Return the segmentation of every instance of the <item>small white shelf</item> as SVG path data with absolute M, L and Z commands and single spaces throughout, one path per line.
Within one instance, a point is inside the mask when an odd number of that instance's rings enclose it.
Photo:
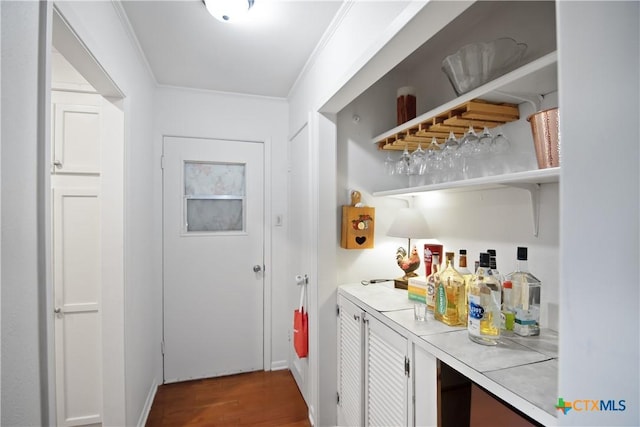
M 373 138 L 371 143 L 376 144 L 382 140 L 407 131 L 422 122 L 474 99 L 480 99 L 492 102 L 509 103 L 529 102 L 535 104 L 535 110 L 539 110 L 541 96 L 557 91 L 557 51 L 554 51 L 473 90 L 390 130 Z
M 477 178 L 422 186 L 410 187 L 392 190 L 374 192 L 372 196 L 381 197 L 387 196 L 403 198 L 410 196 L 414 196 L 434 191 L 451 192 L 476 191 L 508 187 L 519 188 L 528 191 L 530 195 L 534 236 L 538 236 L 539 228 L 539 206 L 540 200 L 539 196 L 541 184 L 550 183 L 556 183 L 560 181 L 560 167 L 534 170 L 501 175 Z
M 559 182 L 560 176 L 560 167 L 541 169 L 507 174 L 440 183 L 422 186 L 410 187 L 391 190 L 372 192 L 373 196 L 380 197 L 388 196 L 405 197 L 418 195 L 426 192 L 439 191 L 453 192 L 456 191 L 477 191 L 487 189 L 493 189 L 507 186 L 514 187 L 522 187 L 528 185 L 534 185 Z

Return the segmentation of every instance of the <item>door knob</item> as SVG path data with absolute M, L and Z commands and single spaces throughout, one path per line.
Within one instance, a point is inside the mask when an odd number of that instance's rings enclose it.
M 60 307 L 56 307 L 54 310 L 54 313 L 57 314 L 62 314 L 62 309 Z
M 262 267 L 259 265 L 254 265 L 253 267 L 253 271 L 257 273 L 261 271 L 262 271 Z

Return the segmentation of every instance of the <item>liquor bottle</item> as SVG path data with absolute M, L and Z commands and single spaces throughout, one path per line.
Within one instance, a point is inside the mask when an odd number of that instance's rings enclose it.
M 435 305 L 435 292 L 437 284 L 439 280 L 440 258 L 440 254 L 437 252 L 432 252 L 432 270 L 431 274 L 427 278 L 427 285 L 426 300 L 427 310 L 433 312 Z
M 487 252 L 490 256 L 490 268 L 492 272 L 493 275 L 497 277 L 501 284 L 503 283 L 504 279 L 503 277 L 497 268 L 497 253 L 495 249 L 488 249 Z
M 511 281 L 513 287 L 512 292 L 514 311 L 515 309 L 514 333 L 523 336 L 532 336 L 539 335 L 540 331 L 539 321 L 540 320 L 541 282 L 528 271 L 528 249 L 525 247 L 517 247 L 517 263 L 516 270 L 507 276 L 507 280 Z
M 458 271 L 463 277 L 465 284 L 465 295 L 464 314 L 463 312 L 464 320 L 464 325 L 468 324 L 467 323 L 468 317 L 468 293 L 471 277 L 472 279 L 473 274 L 467 267 L 467 249 L 460 249 L 459 254 L 459 266 Z
M 497 279 L 490 271 L 490 254 L 481 252 L 479 266 L 470 285 L 469 291 L 468 330 L 469 338 L 475 342 L 486 345 L 497 345 L 500 337 L 501 317 L 501 287 L 500 283 Z
M 502 291 L 501 334 L 508 336 L 514 335 L 513 334 L 515 315 L 515 310 L 513 302 L 513 297 L 512 290 L 513 286 L 511 281 L 507 279 L 503 283 Z
M 465 325 L 464 314 L 464 306 L 465 300 L 464 293 L 465 289 L 463 276 L 454 268 L 454 252 L 446 252 L 446 267 L 439 275 L 439 280 L 436 287 L 434 315 L 435 319 L 440 321 L 450 326 Z

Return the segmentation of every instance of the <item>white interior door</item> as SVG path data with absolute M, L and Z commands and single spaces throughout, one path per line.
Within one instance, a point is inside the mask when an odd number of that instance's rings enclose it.
M 101 333 L 101 221 L 99 196 L 97 188 L 75 188 L 63 187 L 53 189 L 54 208 L 53 217 L 54 266 L 55 322 L 57 426 L 72 426 L 102 423 L 102 356 Z
M 171 382 L 216 376 L 263 369 L 264 251 L 264 156 L 262 143 L 173 137 L 165 137 L 163 162 L 164 350 L 164 382 Z

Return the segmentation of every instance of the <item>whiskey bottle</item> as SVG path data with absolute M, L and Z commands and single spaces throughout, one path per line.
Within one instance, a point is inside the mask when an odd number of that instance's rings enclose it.
M 501 287 L 500 283 L 490 270 L 490 254 L 481 252 L 479 266 L 470 285 L 469 292 L 468 327 L 467 325 L 469 337 L 474 342 L 485 345 L 497 345 L 500 337 L 501 317 Z
M 515 316 L 513 329 L 515 334 L 523 336 L 532 336 L 539 335 L 540 329 L 539 323 L 540 317 L 541 282 L 528 271 L 528 249 L 525 247 L 517 247 L 517 263 L 515 271 L 507 275 L 507 280 L 511 281 L 512 285 L 512 303 Z
M 439 279 L 435 291 L 435 301 L 434 318 L 450 326 L 465 325 L 464 313 L 465 295 L 464 277 L 454 268 L 454 252 L 446 252 L 446 267 L 439 275 Z
M 464 325 L 468 324 L 467 323 L 468 317 L 468 292 L 471 279 L 473 274 L 467 267 L 467 249 L 460 249 L 459 254 L 459 264 L 458 271 L 462 276 L 464 280 L 465 286 L 465 300 L 463 318 L 464 316 Z
M 440 252 L 432 252 L 432 270 L 431 274 L 427 278 L 427 285 L 426 300 L 427 310 L 433 312 L 435 307 L 435 297 L 436 287 L 439 281 L 440 257 Z

